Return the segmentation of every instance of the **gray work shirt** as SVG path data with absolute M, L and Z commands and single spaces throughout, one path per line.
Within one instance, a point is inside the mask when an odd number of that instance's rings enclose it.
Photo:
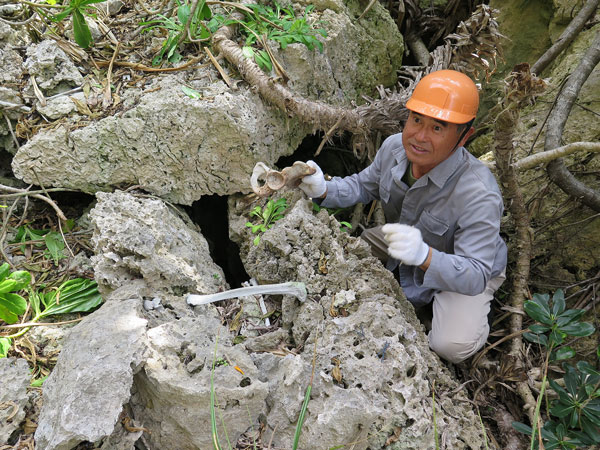
M 409 164 L 399 133 L 386 139 L 377 153 L 373 163 L 361 172 L 344 178 L 336 177 L 327 182 L 327 195 L 320 205 L 324 207 L 348 207 L 360 202 L 367 203 L 373 200 L 381 200 L 387 223 L 400 223 L 415 226 L 421 231 L 424 240 L 432 249 L 432 260 L 426 272 L 415 266 L 399 265 L 400 283 L 406 296 L 416 307 L 429 303 L 437 291 L 447 291 L 470 295 L 477 295 L 483 292 L 488 281 L 504 272 L 507 261 L 507 248 L 499 233 L 503 207 L 503 200 L 496 181 L 489 169 L 462 147 L 453 152 L 449 157 L 415 182 L 411 188 L 401 180 Z M 399 262 L 393 261 L 387 268 L 395 268 Z

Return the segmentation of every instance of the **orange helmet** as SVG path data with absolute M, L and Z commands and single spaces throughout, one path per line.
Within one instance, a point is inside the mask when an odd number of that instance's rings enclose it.
M 475 118 L 479 104 L 479 95 L 475 83 L 465 74 L 452 70 L 440 70 L 429 74 L 422 78 L 415 88 L 411 97 L 406 104 L 406 108 L 420 114 L 447 122 L 459 124 L 467 123 Z

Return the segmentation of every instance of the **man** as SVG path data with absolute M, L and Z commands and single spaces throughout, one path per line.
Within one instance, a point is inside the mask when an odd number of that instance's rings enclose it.
M 472 80 L 461 72 L 442 70 L 426 75 L 417 85 L 406 106 L 409 116 L 402 132 L 385 139 L 372 164 L 358 174 L 326 181 L 320 168 L 313 161 L 308 163 L 317 169 L 315 174 L 303 178 L 299 187 L 324 207 L 347 207 L 360 202 L 381 201 L 388 224 L 364 231 L 362 236 L 372 247 L 374 253 L 392 270 L 399 266 L 400 283 L 407 298 L 417 309 L 432 302 L 432 328 L 428 335 L 430 347 L 443 358 L 456 363 L 470 357 L 484 345 L 489 333 L 488 314 L 494 293 L 504 281 L 507 258 L 506 245 L 499 235 L 503 206 L 502 196 L 491 172 L 462 146 L 475 130 L 471 127 L 479 105 L 478 91 Z

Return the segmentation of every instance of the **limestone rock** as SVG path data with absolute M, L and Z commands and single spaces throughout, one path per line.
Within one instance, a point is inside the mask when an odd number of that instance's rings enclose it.
M 139 197 L 120 191 L 113 194 L 105 193 L 97 193 L 98 202 L 89 214 L 94 228 L 93 242 L 96 254 L 92 258 L 96 279 L 102 291 L 109 291 L 128 283 L 133 279 L 143 279 L 148 286 L 156 291 L 171 292 L 182 288 L 180 294 L 193 291 L 206 294 L 216 292 L 220 289 L 228 289 L 222 269 L 213 262 L 210 256 L 207 242 L 201 234 L 191 229 L 161 200 Z
M 63 127 L 39 133 L 20 148 L 12 163 L 15 177 L 34 181 L 36 172 L 44 185 L 60 185 L 92 193 L 127 184 L 139 185 L 149 192 L 176 203 L 189 204 L 206 194 L 227 194 L 250 191 L 249 176 L 256 162 L 260 160 L 271 162 L 295 150 L 308 130 L 269 106 L 247 88 L 232 92 L 224 83 L 199 85 L 195 88 L 204 95 L 201 99 L 190 99 L 181 89 L 188 84 L 181 78 L 170 76 L 159 80 L 156 87 L 142 97 L 140 103 L 121 116 L 111 116 L 82 128 L 70 131 Z M 42 153 L 44 162 L 38 159 Z
M 29 402 L 29 397 L 27 393 L 27 389 L 30 383 L 31 376 L 29 372 L 29 367 L 26 360 L 18 358 L 4 358 L 0 360 L 0 380 L 2 380 L 2 387 L 0 390 L 0 404 L 5 406 L 0 409 L 0 443 L 7 443 L 12 434 L 20 428 L 21 423 L 24 419 Z
M 220 421 L 224 422 L 229 442 L 236 442 L 240 435 L 257 422 L 259 415 L 264 413 L 268 384 L 260 380 L 257 368 L 241 344 L 232 346 L 230 334 L 226 327 L 222 326 L 213 305 L 205 307 L 195 307 L 199 315 L 195 318 L 187 317 L 154 328 L 148 331 L 151 353 L 143 369 L 135 378 L 136 392 L 131 402 L 137 420 L 150 430 L 151 434 L 144 434 L 145 443 L 149 448 L 162 449 L 195 450 L 212 448 L 210 413 L 211 372 L 216 351 L 216 365 L 214 369 L 214 381 L 217 409 L 217 419 L 221 443 L 225 442 L 225 436 Z M 243 374 L 234 367 L 241 368 Z
M 350 101 L 361 101 L 360 94 L 372 95 L 375 86 L 380 85 L 391 86 L 397 81 L 396 72 L 401 66 L 404 45 L 402 36 L 387 10 L 378 2 L 374 3 L 367 16 L 357 22 L 366 5 L 360 2 L 335 0 L 319 2 L 303 0 L 298 3 L 303 8 L 312 4 L 319 13 L 309 15 L 309 19 L 314 20 L 315 27 L 327 30 L 327 37 L 321 39 L 325 42 L 323 54 L 316 50 L 309 50 L 304 44 L 291 44 L 284 50 L 274 50 L 290 79 L 289 85 L 292 90 L 314 100 L 319 100 L 336 105 L 347 106 Z
M 58 46 L 54 40 L 45 40 L 40 43 L 30 45 L 27 49 L 27 58 L 24 65 L 30 76 L 35 78 L 38 86 L 45 95 L 52 95 L 74 87 L 79 86 L 83 83 L 83 77 L 72 61 L 62 49 Z M 31 86 L 30 91 L 34 90 Z
M 44 384 L 43 405 L 35 437 L 37 445 L 41 450 L 68 450 L 85 441 L 96 442 L 112 434 L 124 404 L 129 400 L 134 374 L 143 360 L 143 353 L 146 347 L 145 336 L 147 322 L 140 314 L 141 302 L 139 298 L 131 298 L 131 291 L 114 292 L 99 309 L 82 320 L 69 334 L 56 366 Z
M 356 449 L 383 449 L 392 437 L 395 449 L 413 449 L 434 448 L 432 388 L 435 380 L 436 401 L 445 404 L 444 409 L 436 404 L 436 424 L 438 433 L 445 435 L 449 449 L 484 448 L 484 440 L 474 412 L 461 394 L 451 398 L 444 394 L 458 387 L 440 360 L 429 348 L 423 329 L 393 276 L 370 252 L 367 244 L 340 231 L 339 223 L 323 209 L 315 216 L 310 201 L 299 200 L 290 207 L 283 218 L 262 235 L 258 246 L 253 246 L 249 229 L 241 226 L 248 207 L 231 199 L 230 205 L 231 234 L 239 243 L 247 273 L 263 282 L 300 281 L 306 284 L 308 298 L 304 304 L 293 307 L 282 305 L 282 326 L 292 331 L 291 343 L 299 350 L 297 355 L 276 357 L 271 354 L 252 354 L 263 381 L 269 383 L 267 425 L 276 430 L 273 443 L 275 447 L 291 447 L 305 391 L 311 377 L 313 354 L 315 350 L 315 372 L 311 397 L 300 441 L 301 448 L 308 450 L 334 447 L 356 441 Z

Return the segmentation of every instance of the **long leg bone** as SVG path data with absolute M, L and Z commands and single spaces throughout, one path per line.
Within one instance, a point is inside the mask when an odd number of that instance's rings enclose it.
M 190 305 L 194 306 L 211 303 L 216 301 L 252 295 L 266 294 L 289 295 L 293 295 L 303 302 L 306 300 L 307 293 L 304 283 L 300 282 L 285 282 L 287 283 L 272 284 L 244 287 L 230 290 L 213 294 L 204 295 L 188 294 L 186 301 Z

